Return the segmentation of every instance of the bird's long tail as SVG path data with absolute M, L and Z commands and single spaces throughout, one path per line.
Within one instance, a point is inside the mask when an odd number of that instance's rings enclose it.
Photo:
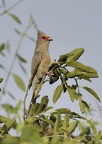
M 40 96 L 38 95 L 40 91 L 46 77 L 46 75 L 44 75 L 39 85 L 38 84 L 34 91 L 32 96 L 30 104 L 28 110 L 26 119 L 27 118 L 30 116 L 31 116 L 31 107 L 36 103 L 36 99 Z

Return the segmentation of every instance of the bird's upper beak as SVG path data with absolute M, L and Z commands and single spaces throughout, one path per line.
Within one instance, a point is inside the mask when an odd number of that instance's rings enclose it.
M 50 37 L 49 41 L 53 41 L 52 37 L 51 39 Z
M 54 40 L 50 37 L 48 37 L 48 41 L 52 41 Z

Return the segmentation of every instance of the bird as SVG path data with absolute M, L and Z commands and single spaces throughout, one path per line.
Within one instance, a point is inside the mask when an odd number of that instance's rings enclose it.
M 51 58 L 49 52 L 49 45 L 50 41 L 53 41 L 53 39 L 47 34 L 39 30 L 37 36 L 36 46 L 35 49 L 34 54 L 32 58 L 31 67 L 31 73 L 29 81 L 28 88 L 29 90 L 32 86 L 32 91 L 33 95 L 34 95 L 37 84 L 39 84 L 41 82 L 43 75 L 47 73 L 48 66 L 51 62 Z

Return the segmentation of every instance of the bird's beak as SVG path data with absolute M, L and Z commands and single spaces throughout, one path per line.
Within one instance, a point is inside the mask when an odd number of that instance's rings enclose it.
M 50 41 L 54 41 L 53 40 L 50 36 L 48 40 Z

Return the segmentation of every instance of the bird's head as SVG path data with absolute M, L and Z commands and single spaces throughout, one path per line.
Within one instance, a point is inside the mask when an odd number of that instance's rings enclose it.
M 48 42 L 53 41 L 53 39 L 48 35 L 41 31 L 38 31 L 38 40 L 41 40 L 39 41 L 50 43 Z

